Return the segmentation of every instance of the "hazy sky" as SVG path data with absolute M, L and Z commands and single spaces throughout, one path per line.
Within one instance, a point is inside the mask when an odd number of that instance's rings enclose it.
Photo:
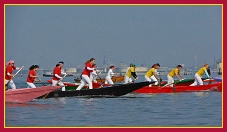
M 17 66 L 23 66 L 28 67 L 33 64 L 38 64 L 42 68 L 48 68 L 52 69 L 59 61 L 65 61 L 65 67 L 75 67 L 79 65 L 83 66 L 85 61 L 92 57 L 94 57 L 98 66 L 103 66 L 104 55 L 113 65 L 119 65 L 121 62 L 128 65 L 132 62 L 138 65 L 144 64 L 149 67 L 154 63 L 159 62 L 161 66 L 175 66 L 178 64 L 185 64 L 185 66 L 195 66 L 195 51 L 197 56 L 198 66 L 200 66 L 204 63 L 214 64 L 214 61 L 222 57 L 222 6 L 115 6 L 111 5 L 109 6 L 6 6 L 6 61 L 11 59 L 15 60 Z

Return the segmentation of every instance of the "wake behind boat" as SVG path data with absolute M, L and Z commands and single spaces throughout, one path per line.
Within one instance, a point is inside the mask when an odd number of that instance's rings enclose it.
M 38 97 L 39 99 L 44 98 L 48 98 L 65 97 L 81 96 L 98 97 L 116 97 L 124 95 L 134 91 L 150 84 L 155 82 L 137 82 L 139 83 L 124 84 L 114 85 L 112 86 L 95 89 L 86 89 L 82 90 L 66 91 L 59 91 L 61 90 L 50 92 L 49 94 Z
M 62 87 L 63 86 L 41 86 L 43 87 L 31 88 L 26 88 L 14 89 L 10 89 L 5 92 L 6 97 L 5 100 L 8 103 L 24 103 L 29 101 L 33 99 L 48 93 L 58 89 Z

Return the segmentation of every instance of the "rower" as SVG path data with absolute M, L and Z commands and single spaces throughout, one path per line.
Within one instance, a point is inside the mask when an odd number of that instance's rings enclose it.
M 63 75 L 61 74 L 66 75 L 68 74 L 61 71 L 61 70 L 63 67 L 64 63 L 65 62 L 61 61 L 57 64 L 56 65 L 56 66 L 53 71 L 52 84 L 52 86 L 57 86 L 55 85 L 63 86 L 62 89 L 62 91 L 65 91 L 65 86 L 61 80 L 64 78 L 60 76 Z
M 5 77 L 5 84 L 9 84 L 12 89 L 16 89 L 16 86 L 12 79 L 13 75 L 14 74 L 12 74 L 15 69 L 16 71 L 16 66 L 14 64 L 14 60 L 9 60 L 11 61 L 7 62 L 6 66 L 6 70 L 5 74 L 6 72 Z M 7 88 L 7 85 L 6 86 Z
M 88 83 L 89 87 L 89 89 L 93 89 L 92 83 L 90 79 L 90 73 L 93 72 L 94 68 L 93 69 L 92 65 L 95 64 L 95 60 L 96 59 L 93 58 L 89 59 L 89 60 L 85 62 L 85 66 L 83 71 L 82 74 L 81 79 L 82 77 L 80 85 L 78 86 L 76 90 L 81 90 L 86 83 Z
M 136 64 L 129 65 L 132 66 L 127 70 L 124 81 L 124 84 L 131 83 L 132 83 L 132 81 L 131 77 L 133 76 L 134 77 L 134 81 L 138 79 L 137 75 L 136 74 Z
M 151 81 L 155 81 L 155 85 L 158 85 L 158 80 L 160 80 L 157 75 L 157 69 L 159 69 L 160 65 L 161 64 L 157 63 L 153 65 L 146 73 L 144 77 L 145 77 L 145 80 L 151 82 Z M 148 86 L 150 87 L 153 85 L 151 84 Z
M 204 66 L 198 70 L 195 74 L 195 79 L 194 83 L 193 83 L 189 86 L 203 85 L 203 82 L 201 78 L 204 73 L 206 74 L 207 78 L 211 78 L 210 77 L 208 73 L 207 70 L 209 66 L 208 64 L 204 64 Z
M 38 81 L 37 82 L 41 80 L 38 80 L 34 79 L 39 77 L 36 75 L 36 71 L 40 68 L 39 67 L 38 65 L 33 65 L 29 68 L 29 72 L 27 78 L 27 82 L 28 88 L 36 88 L 35 84 L 34 86 L 34 81 Z
M 171 70 L 167 76 L 167 82 L 166 87 L 168 85 L 172 87 L 173 87 L 174 81 L 173 77 L 176 75 L 176 76 L 179 80 L 180 81 L 184 80 L 184 79 L 181 74 L 180 72 L 182 68 L 181 64 L 180 66 L 179 64 L 177 67 Z
M 115 71 L 115 67 L 113 65 L 108 68 L 110 68 L 105 79 L 105 84 L 108 84 L 113 85 L 114 84 L 111 78 L 114 76 L 115 76 L 114 69 Z

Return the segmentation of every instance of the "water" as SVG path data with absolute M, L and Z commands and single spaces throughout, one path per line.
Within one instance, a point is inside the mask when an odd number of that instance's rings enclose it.
M 115 98 L 80 98 L 76 97 L 41 99 L 33 100 L 24 104 L 6 104 L 5 110 L 6 112 L 5 116 L 6 120 L 5 121 L 6 127 L 46 127 L 98 127 L 96 126 L 105 127 L 222 127 L 222 92 L 192 92 L 190 93 L 159 94 L 127 94 L 127 95 Z M 26 85 L 24 82 L 26 76 L 14 78 L 14 81 L 18 87 L 25 87 Z M 73 77 L 66 77 L 63 81 L 73 81 Z M 50 78 L 46 77 L 42 77 L 43 82 Z M 143 76 L 139 76 L 140 80 L 139 81 L 143 80 Z

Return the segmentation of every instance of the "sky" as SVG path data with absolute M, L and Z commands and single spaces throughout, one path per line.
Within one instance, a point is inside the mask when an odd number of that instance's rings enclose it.
M 6 8 L 5 18 L 6 28 L 6 41 L 5 56 L 6 62 L 12 59 L 15 61 L 15 65 L 19 67 L 23 65 L 27 70 L 32 64 L 37 64 L 43 69 L 52 69 L 60 61 L 65 61 L 65 68 L 70 67 L 83 67 L 86 60 L 94 57 L 98 66 L 102 68 L 104 61 L 104 57 L 111 64 L 115 65 L 135 63 L 139 66 L 143 65 L 149 67 L 158 62 L 163 67 L 174 67 L 179 64 L 184 64 L 185 68 L 197 65 L 199 67 L 206 63 L 213 65 L 217 61 L 222 58 L 222 6 L 189 6 L 177 5 L 173 6 L 155 5 L 131 6 L 127 5 L 119 6 L 110 5 L 102 6 L 98 5 L 94 6 L 80 6 L 76 5 L 64 6 L 58 6 L 54 5 L 50 6 L 20 6 L 8 5 Z

